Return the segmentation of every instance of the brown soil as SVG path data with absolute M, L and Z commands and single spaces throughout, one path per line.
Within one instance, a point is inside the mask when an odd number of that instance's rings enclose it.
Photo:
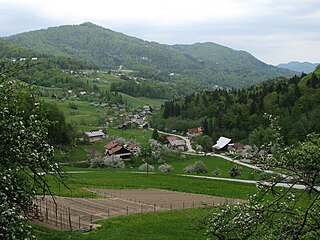
M 210 206 L 215 206 L 229 204 L 243 203 L 243 200 L 217 197 L 207 195 L 186 193 L 165 190 L 153 189 L 125 189 L 121 190 L 109 189 L 86 189 L 89 191 L 105 195 L 105 198 L 98 199 L 82 198 L 55 197 L 55 201 L 50 197 L 38 198 L 36 202 L 41 213 L 40 220 L 33 219 L 33 221 L 54 228 L 64 230 L 86 230 L 99 226 L 92 223 L 95 221 L 123 215 L 128 215 L 156 211 L 160 211 L 180 209 L 195 208 Z

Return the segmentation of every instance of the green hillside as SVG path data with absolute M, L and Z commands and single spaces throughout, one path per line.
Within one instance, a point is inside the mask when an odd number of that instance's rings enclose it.
M 293 72 L 289 70 L 284 70 L 262 63 L 251 55 L 243 51 L 237 51 L 218 45 L 212 43 L 188 45 L 178 45 L 172 46 L 146 41 L 133 37 L 128 36 L 90 23 L 85 23 L 78 25 L 71 25 L 56 27 L 18 34 L 13 36 L 2 38 L 3 41 L 19 45 L 35 51 L 48 54 L 68 56 L 74 58 L 85 60 L 93 63 L 104 69 L 117 69 L 121 64 L 126 69 L 136 70 L 135 75 L 146 78 L 164 81 L 177 82 L 183 85 L 188 84 L 192 90 L 203 90 L 216 87 L 215 85 L 231 88 L 238 88 L 267 80 L 276 76 L 292 76 Z
M 235 140 L 257 145 L 259 146 L 271 140 L 272 130 L 269 126 L 269 122 L 264 116 L 270 114 L 278 118 L 282 133 L 288 143 L 293 143 L 300 140 L 304 140 L 307 134 L 315 132 L 319 134 L 320 130 L 319 118 L 320 114 L 320 65 L 313 73 L 299 77 L 296 76 L 289 79 L 280 78 L 247 88 L 230 91 L 222 90 L 208 91 L 190 95 L 184 98 L 166 102 L 163 111 L 153 118 L 152 127 L 159 129 L 185 131 L 189 128 L 200 126 L 204 126 L 204 133 L 215 140 L 222 136 L 229 137 Z

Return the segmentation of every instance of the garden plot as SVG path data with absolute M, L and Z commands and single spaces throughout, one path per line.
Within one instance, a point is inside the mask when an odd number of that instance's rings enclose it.
M 108 196 L 135 202 L 136 203 L 145 204 L 154 206 L 159 207 L 162 209 L 171 210 L 176 209 L 195 208 L 209 206 L 216 206 L 228 204 L 233 205 L 238 203 L 243 203 L 244 201 L 239 199 L 235 199 L 218 197 L 201 194 L 196 194 L 156 189 L 86 189 L 89 191 L 96 192 L 94 193 L 104 194 Z
M 109 189 L 86 189 L 89 191 L 103 194 L 107 197 L 98 199 L 92 198 L 79 198 L 57 197 L 53 200 L 52 197 L 37 198 L 36 203 L 38 207 L 40 215 L 39 219 L 33 219 L 34 222 L 61 230 L 87 230 L 99 226 L 94 221 L 120 216 L 149 212 L 172 210 L 191 208 L 196 208 L 208 206 L 216 206 L 220 205 L 242 203 L 244 200 L 216 197 L 200 194 L 192 194 L 165 190 L 151 189 L 125 189 L 121 190 Z

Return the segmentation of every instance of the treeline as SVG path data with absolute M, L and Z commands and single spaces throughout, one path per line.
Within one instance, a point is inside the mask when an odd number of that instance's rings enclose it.
M 320 66 L 312 74 L 293 77 L 289 79 L 279 78 L 262 84 L 239 90 L 224 90 L 208 91 L 190 95 L 184 98 L 166 102 L 161 114 L 153 118 L 152 125 L 158 129 L 186 131 L 186 127 L 202 125 L 205 130 L 205 134 L 211 137 L 215 140 L 221 136 L 229 137 L 235 140 L 252 143 L 260 145 L 267 141 L 271 134 L 268 121 L 264 117 L 265 114 L 270 114 L 278 118 L 285 140 L 289 143 L 304 139 L 307 134 L 313 132 L 320 132 L 320 125 L 319 121 L 320 113 Z
M 135 97 L 143 97 L 159 99 L 172 99 L 177 96 L 177 92 L 173 87 L 171 84 L 162 83 L 144 82 L 137 82 L 132 80 L 128 80 L 124 82 L 114 82 L 111 84 L 110 91 L 117 92 L 121 92 L 129 95 Z

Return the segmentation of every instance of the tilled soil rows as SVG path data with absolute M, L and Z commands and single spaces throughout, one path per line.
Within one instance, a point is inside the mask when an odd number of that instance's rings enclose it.
M 34 222 L 54 228 L 62 230 L 88 230 L 97 226 L 94 221 L 120 216 L 149 212 L 172 210 L 179 209 L 196 208 L 208 206 L 215 206 L 227 204 L 231 205 L 244 202 L 243 200 L 217 197 L 207 195 L 186 193 L 165 190 L 153 189 L 124 189 L 120 190 L 110 189 L 86 189 L 86 190 L 104 195 L 105 198 L 96 199 L 94 198 L 79 198 L 57 197 L 53 198 L 51 197 L 37 198 L 36 201 L 40 215 L 37 219 L 33 218 Z

